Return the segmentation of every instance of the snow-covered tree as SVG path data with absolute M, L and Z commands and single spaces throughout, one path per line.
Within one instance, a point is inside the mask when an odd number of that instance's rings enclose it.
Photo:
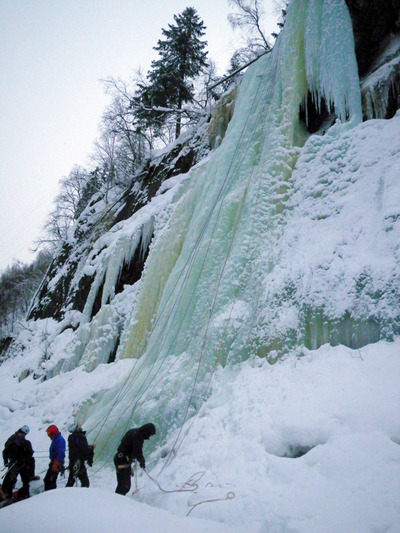
M 49 214 L 43 228 L 44 234 L 36 242 L 38 248 L 43 246 L 54 252 L 65 239 L 69 228 L 85 207 L 82 202 L 89 181 L 92 176 L 81 166 L 75 165 L 68 176 L 64 176 L 59 182 L 60 191 L 54 201 L 54 208 Z
M 245 28 L 250 35 L 250 39 L 248 41 L 248 48 L 254 51 L 257 50 L 269 51 L 271 47 L 266 37 L 262 27 L 262 21 L 264 16 L 264 12 L 261 0 L 229 0 L 229 4 L 236 10 L 228 15 L 228 20 L 233 28 Z
M 51 261 L 51 255 L 48 250 L 43 250 L 38 253 L 35 259 L 31 264 L 26 264 L 19 261 L 14 261 L 12 265 L 7 267 L 0 275 L 0 354 L 7 345 L 4 341 L 15 334 L 21 326 L 29 307 L 30 302 L 44 275 Z
M 180 136 L 182 121 L 182 110 L 183 104 L 194 101 L 194 88 L 193 81 L 207 66 L 207 52 L 204 50 L 208 42 L 201 40 L 205 33 L 205 26 L 194 8 L 188 7 L 180 15 L 174 15 L 175 24 L 169 24 L 168 29 L 161 29 L 165 39 L 159 41 L 155 49 L 159 55 L 159 59 L 152 62 L 151 69 L 148 73 L 146 83 L 139 84 L 138 90 L 135 96 L 134 102 L 137 107 L 137 115 L 145 122 L 153 122 L 155 128 L 162 128 L 168 117 L 173 117 L 175 124 L 175 137 Z

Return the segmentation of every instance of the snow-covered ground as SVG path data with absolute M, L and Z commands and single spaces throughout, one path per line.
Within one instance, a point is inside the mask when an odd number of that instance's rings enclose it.
M 0 531 L 53 532 L 55 516 L 58 532 L 88 531 L 110 532 L 110 520 L 123 529 L 129 520 L 142 531 L 197 531 L 330 533 L 400 532 L 400 340 L 391 343 L 381 342 L 356 350 L 325 345 L 315 351 L 305 351 L 301 357 L 291 356 L 273 366 L 258 358 L 216 371 L 210 398 L 202 406 L 196 418 L 188 421 L 182 433 L 184 437 L 174 459 L 166 466 L 167 454 L 177 437 L 175 433 L 164 447 L 149 454 L 149 443 L 144 444 L 148 471 L 164 491 L 179 491 L 164 493 L 140 468 L 137 478 L 138 492 L 124 498 L 113 494 L 116 483 L 111 461 L 97 461 L 89 471 L 92 488 L 85 490 L 57 490 L 57 494 L 45 494 L 0 510 Z M 25 396 L 6 388 L 12 375 L 6 376 L 4 364 L 0 369 L 3 407 L 6 394 L 16 403 L 40 396 L 35 391 L 44 387 L 52 408 L 46 416 L 46 405 L 42 403 L 12 412 L 2 408 L 1 442 L 23 423 L 31 425 L 30 439 L 36 452 L 37 470 L 43 476 L 47 463 L 48 439 L 44 430 L 46 424 L 57 422 L 66 436 L 64 413 L 70 412 L 80 390 L 96 384 L 96 373 L 105 372 L 107 365 L 102 365 L 93 373 L 75 373 L 75 381 L 68 372 L 40 385 L 30 378 L 24 379 Z M 34 482 L 31 489 L 41 490 L 41 482 Z M 196 522 L 195 517 L 210 521 L 207 525 Z M 195 492 L 179 492 L 183 489 L 196 489 Z M 152 507 L 166 509 L 165 515 Z M 62 488 L 67 481 L 61 479 L 58 484 Z M 137 500 L 151 507 L 135 504 Z M 136 489 L 134 478 L 131 492 Z
M 2 532 L 15 533 L 55 533 L 70 533 L 75 532 L 100 533 L 140 531 L 142 533 L 174 533 L 178 532 L 199 533 L 230 533 L 231 529 L 221 524 L 197 519 L 186 519 L 174 516 L 164 511 L 152 508 L 132 500 L 97 489 L 87 490 L 79 488 L 74 490 L 68 489 L 44 493 L 33 500 L 22 501 L 17 509 L 8 507 L 3 510 L 0 516 L 0 526 Z

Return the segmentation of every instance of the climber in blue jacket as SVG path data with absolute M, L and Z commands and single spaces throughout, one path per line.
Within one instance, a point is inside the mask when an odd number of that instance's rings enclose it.
M 50 460 L 49 467 L 45 477 L 44 478 L 44 489 L 45 491 L 57 488 L 56 487 L 56 482 L 59 472 L 63 473 L 65 469 L 64 466 L 65 452 L 66 446 L 65 441 L 56 425 L 50 425 L 46 431 L 52 442 L 49 449 Z

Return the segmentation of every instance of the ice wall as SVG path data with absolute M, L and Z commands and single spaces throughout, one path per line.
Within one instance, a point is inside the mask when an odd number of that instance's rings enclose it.
M 108 434 L 106 448 L 113 439 L 114 429 L 118 426 L 118 435 L 132 420 L 155 419 L 162 435 L 169 429 L 181 426 L 207 396 L 211 377 L 218 363 L 241 361 L 254 354 L 265 356 L 276 348 L 282 353 L 285 338 L 273 345 L 265 338 L 266 302 L 265 280 L 280 264 L 280 243 L 290 211 L 289 203 L 293 192 L 293 172 L 301 148 L 309 137 L 305 126 L 299 119 L 299 109 L 310 91 L 318 106 L 323 99 L 342 122 L 350 118 L 352 128 L 361 121 L 360 92 L 350 18 L 344 0 L 296 0 L 289 8 L 286 25 L 272 53 L 263 57 L 248 69 L 241 85 L 233 116 L 222 144 L 209 159 L 193 169 L 187 176 L 172 200 L 172 215 L 159 223 L 145 268 L 130 325 L 126 327 L 117 358 L 137 358 L 136 366 L 120 380 L 119 388 L 99 397 L 96 409 L 87 411 L 90 422 L 101 434 Z
M 209 162 L 193 171 L 175 202 L 177 206 L 174 215 L 155 244 L 145 270 L 142 289 L 133 321 L 134 325 L 122 355 L 128 357 L 143 354 L 150 334 L 150 343 L 159 336 L 164 339 L 166 330 L 172 344 L 167 351 L 181 353 L 185 345 L 184 337 L 190 336 L 206 321 L 211 307 L 215 318 L 228 305 L 239 299 L 238 290 L 248 299 L 249 285 L 254 285 L 251 290 L 257 292 L 257 276 L 266 269 L 272 258 L 266 242 L 274 240 L 281 229 L 284 208 L 291 186 L 290 180 L 299 150 L 308 136 L 299 119 L 299 107 L 310 89 L 318 103 L 323 97 L 343 120 L 349 115 L 357 121 L 361 119 L 360 95 L 350 19 L 344 2 L 298 1 L 293 3 L 288 15 L 287 26 L 272 55 L 262 58 L 246 75 L 241 88 L 234 116 L 222 145 Z M 245 305 L 255 308 L 253 294 Z

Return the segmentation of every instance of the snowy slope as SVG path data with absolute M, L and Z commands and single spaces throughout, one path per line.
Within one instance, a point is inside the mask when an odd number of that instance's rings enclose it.
M 133 496 L 126 497 L 168 510 L 172 514 L 165 518 L 172 530 L 198 531 L 196 522 L 192 525 L 191 518 L 211 520 L 208 531 L 224 531 L 223 527 L 214 525 L 214 521 L 222 523 L 233 533 L 242 529 L 254 533 L 290 531 L 300 533 L 364 533 L 368 531 L 400 532 L 400 389 L 397 384 L 400 373 L 400 341 L 392 343 L 380 342 L 358 350 L 325 346 L 315 351 L 305 351 L 302 358 L 292 356 L 272 366 L 256 356 L 245 363 L 217 370 L 209 400 L 202 406 L 197 417 L 187 422 L 182 431 L 177 456 L 161 473 L 165 456 L 175 443 L 180 431 L 174 433 L 163 449 L 149 454 L 149 442 L 144 445 L 149 474 L 167 491 L 180 490 L 189 479 L 198 484 L 196 492 L 164 492 L 139 469 L 137 484 L 139 491 Z M 47 495 L 0 510 L 0 531 L 47 531 L 46 527 L 54 527 L 54 515 L 47 510 L 57 508 L 59 531 L 73 533 L 78 517 L 87 531 L 107 531 L 108 520 L 120 513 L 122 526 L 128 518 L 146 520 L 148 531 L 158 531 L 158 513 L 135 507 L 112 493 L 116 485 L 112 463 L 97 460 L 89 472 L 92 487 L 102 489 L 102 493 L 89 489 L 72 496 L 69 489 L 57 495 Z M 77 392 L 84 388 L 92 374 L 75 374 L 74 381 L 67 373 L 46 385 L 47 408 L 42 404 L 21 410 L 5 419 L 3 411 L 0 437 L 2 441 L 20 424 L 27 422 L 32 426 L 30 437 L 36 453 L 37 469 L 42 475 L 47 466 L 48 439 L 39 420 L 63 424 L 65 414 L 71 410 Z M 182 527 L 174 516 L 184 517 L 190 512 L 187 525 Z M 21 526 L 40 522 L 44 529 L 29 529 Z M 31 382 L 31 402 L 38 386 Z M 9 390 L 15 402 L 23 397 Z M 36 481 L 31 487 L 38 491 L 42 484 Z M 9 522 L 22 528 L 8 529 Z M 63 488 L 66 481 L 61 479 L 58 485 Z M 7 383 L 3 372 L 2 383 Z

